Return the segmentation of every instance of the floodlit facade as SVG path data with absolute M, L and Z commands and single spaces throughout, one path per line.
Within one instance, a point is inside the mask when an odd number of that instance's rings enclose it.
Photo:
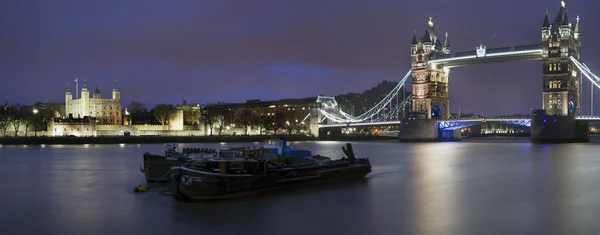
M 571 56 L 580 61 L 581 40 L 582 36 L 580 30 L 579 22 L 580 18 L 577 16 L 575 25 L 569 21 L 566 4 L 561 1 L 561 7 L 556 17 L 551 24 L 546 13 L 542 27 L 542 51 L 543 73 L 543 102 L 542 106 L 548 115 L 556 115 L 563 116 L 580 114 L 580 80 L 581 72 L 577 66 L 570 60 Z
M 84 85 L 80 92 L 81 96 L 74 99 L 70 89 L 70 84 L 68 90 L 65 95 L 65 108 L 66 116 L 74 118 L 93 117 L 95 118 L 97 124 L 106 125 L 122 125 L 122 116 L 121 114 L 122 106 L 120 98 L 120 92 L 116 87 L 113 89 L 111 98 L 102 98 L 101 93 L 97 85 L 91 98 L 89 92 L 85 79 L 84 81 Z
M 450 110 L 448 92 L 448 83 L 449 71 L 437 66 L 433 67 L 428 65 L 428 61 L 435 56 L 450 54 L 450 46 L 447 32 L 445 35 L 445 40 L 443 44 L 435 32 L 432 20 L 430 18 L 424 37 L 417 41 L 416 35 L 416 31 L 413 35 L 411 46 L 412 68 L 412 92 L 413 96 L 411 110 L 413 112 L 426 114 L 427 119 L 445 119 L 449 118 Z

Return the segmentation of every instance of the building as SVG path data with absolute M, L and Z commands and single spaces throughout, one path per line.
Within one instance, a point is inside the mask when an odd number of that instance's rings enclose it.
M 448 80 L 449 72 L 439 68 L 432 68 L 428 65 L 428 61 L 437 57 L 442 57 L 450 55 L 450 47 L 447 32 L 443 45 L 434 30 L 434 24 L 430 18 L 424 37 L 417 41 L 416 35 L 416 31 L 413 35 L 411 46 L 412 68 L 412 112 L 421 113 L 426 115 L 427 119 L 437 119 L 442 118 L 447 119 L 450 115 L 450 110 L 448 92 Z
M 543 102 L 542 106 L 548 115 L 558 115 L 563 116 L 580 114 L 580 80 L 581 72 L 573 63 L 570 59 L 571 56 L 580 61 L 581 39 L 581 34 L 579 24 L 579 16 L 574 26 L 568 19 L 567 10 L 565 3 L 561 1 L 561 7 L 554 21 L 550 24 L 547 11 L 545 16 L 542 28 L 542 53 L 543 75 Z
M 102 98 L 101 93 L 97 85 L 91 98 L 87 87 L 87 83 L 84 79 L 84 84 L 81 90 L 81 96 L 74 99 L 71 93 L 70 84 L 65 96 L 65 112 L 67 117 L 79 118 L 90 117 L 94 117 L 97 124 L 106 125 L 122 125 L 122 116 L 121 114 L 122 106 L 120 98 L 120 92 L 116 87 L 116 80 L 115 83 L 115 87 L 112 92 L 112 98 Z
M 48 120 L 48 136 L 75 136 L 79 137 L 82 136 L 96 136 L 96 122 L 95 118 L 86 116 L 82 118 L 74 118 L 71 116 L 69 117 L 55 118 Z

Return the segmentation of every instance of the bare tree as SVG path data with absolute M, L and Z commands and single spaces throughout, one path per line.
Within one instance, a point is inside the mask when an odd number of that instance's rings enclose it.
M 235 115 L 237 121 L 244 129 L 244 135 L 247 135 L 248 133 L 248 127 L 252 124 L 253 120 L 253 114 L 251 110 L 247 108 L 242 108 L 244 109 L 240 109 L 236 110 L 236 114 Z
M 3 135 L 1 136 L 6 137 L 6 132 L 9 125 L 9 118 L 6 114 L 2 113 L 0 116 L 0 130 L 2 130 L 3 134 Z
M 18 111 L 21 109 L 20 105 L 17 103 L 16 103 L 12 105 L 12 109 L 10 113 L 10 120 L 13 126 L 15 132 L 13 136 L 18 137 L 18 132 L 21 124 L 22 118 L 23 120 L 22 113 Z
M 231 110 L 224 108 L 216 108 L 212 110 L 216 113 L 215 116 L 215 123 L 217 126 L 218 130 L 218 134 L 221 135 L 223 130 L 226 125 L 231 124 L 232 124 L 234 120 L 233 115 Z
M 209 127 L 211 137 L 213 134 L 213 127 L 216 121 L 216 113 L 215 109 L 217 109 L 213 106 L 207 106 L 201 110 L 201 113 L 200 118 L 202 122 L 205 126 Z
M 273 128 L 275 132 L 276 135 L 277 133 L 277 131 L 281 129 L 285 128 L 286 124 L 286 117 L 284 112 L 278 110 L 278 111 L 275 112 L 275 116 L 273 119 Z
M 131 101 L 127 106 L 128 111 L 132 114 L 139 114 L 148 112 L 148 111 L 145 105 L 140 102 L 136 101 Z
M 168 121 L 176 111 L 173 105 L 167 104 L 158 104 L 153 108 L 152 112 L 154 116 L 163 126 L 167 124 Z
M 198 126 L 200 119 L 201 114 L 199 113 L 201 112 L 200 109 L 186 109 L 188 110 L 184 110 L 183 116 L 184 120 L 184 123 L 187 125 L 191 125 Z

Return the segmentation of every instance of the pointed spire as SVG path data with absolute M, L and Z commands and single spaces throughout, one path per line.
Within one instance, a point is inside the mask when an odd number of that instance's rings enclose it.
M 425 33 L 422 39 L 423 41 L 423 43 L 432 43 L 431 38 L 429 31 L 430 30 L 425 30 Z
M 553 27 L 555 24 L 559 24 L 559 27 L 562 24 L 564 15 L 565 15 L 566 10 L 564 2 L 561 2 L 561 7 L 554 21 L 553 22 Z
M 87 88 L 87 79 L 84 79 L 84 84 L 83 88 Z
M 445 36 L 446 37 L 445 40 L 443 47 L 444 45 L 444 48 L 449 48 L 450 46 L 448 38 L 448 34 L 446 31 Z
M 96 81 L 96 85 L 94 93 L 96 94 L 100 94 L 100 92 L 98 88 L 98 84 Z
M 112 90 L 116 90 L 114 91 L 118 90 L 117 85 L 117 81 L 118 80 L 114 79 L 114 89 Z
M 550 26 L 548 18 L 548 11 L 546 8 L 546 11 L 543 24 L 542 28 L 549 28 Z
M 412 45 L 417 45 L 418 43 L 416 37 L 416 30 L 413 30 Z
M 68 88 L 67 92 L 71 93 L 69 92 L 71 92 L 71 86 L 69 81 L 68 83 Z
M 435 45 L 435 46 L 436 51 L 440 51 L 444 48 L 443 47 L 441 43 L 440 40 L 436 40 Z
M 562 23 L 563 26 L 568 26 L 570 24 L 568 18 L 567 11 L 565 10 Z
M 432 17 L 430 17 L 428 24 L 429 27 L 433 27 Z
M 577 16 L 576 21 L 577 19 L 576 24 L 573 31 L 575 33 L 573 34 L 575 39 L 580 39 L 581 37 L 581 35 L 579 23 L 580 18 L 581 17 Z

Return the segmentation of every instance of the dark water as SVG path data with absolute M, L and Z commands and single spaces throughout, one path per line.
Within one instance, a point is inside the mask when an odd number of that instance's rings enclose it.
M 412 144 L 392 142 L 371 142 L 353 143 L 358 156 L 369 156 L 373 164 L 373 172 L 365 181 L 292 190 L 249 198 L 211 203 L 181 203 L 155 192 L 132 194 L 132 187 L 143 182 L 143 175 L 138 171 L 143 151 L 162 152 L 162 145 L 123 145 L 57 146 L 0 146 L 0 177 L 4 180 L 0 187 L 0 234 L 311 234 L 576 234 L 600 234 L 600 144 L 533 145 L 528 143 L 490 143 L 475 141 L 459 143 L 434 143 Z M 299 142 L 292 145 L 313 150 L 319 154 L 340 158 L 342 142 Z M 193 145 L 199 147 L 217 147 L 240 146 L 240 144 Z

